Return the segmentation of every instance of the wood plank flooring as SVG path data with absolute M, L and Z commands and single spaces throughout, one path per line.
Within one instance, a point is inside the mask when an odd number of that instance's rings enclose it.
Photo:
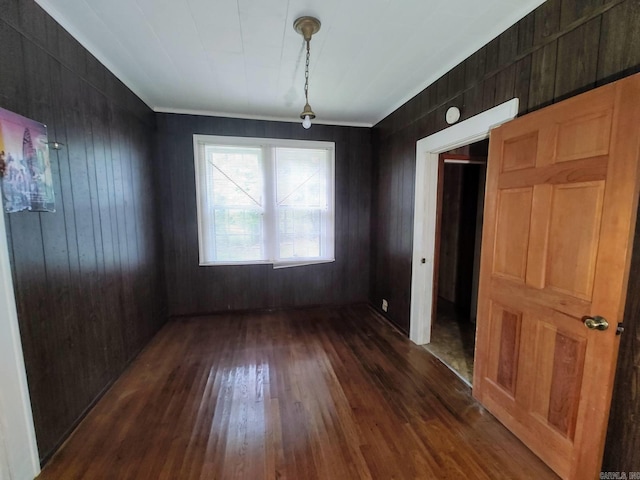
M 293 310 L 254 314 L 234 314 L 175 320 L 166 325 L 94 408 L 40 474 L 40 479 L 353 479 L 461 479 L 541 479 L 558 478 L 515 437 L 471 398 L 470 389 L 436 358 L 401 335 L 367 306 Z

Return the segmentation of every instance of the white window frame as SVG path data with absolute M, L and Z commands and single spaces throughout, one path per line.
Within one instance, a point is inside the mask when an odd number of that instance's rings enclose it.
M 197 212 L 199 253 L 199 266 L 247 265 L 272 264 L 274 268 L 279 268 L 335 262 L 335 142 L 299 140 L 272 138 L 240 137 L 207 135 L 195 134 L 193 138 Z M 202 196 L 206 195 L 205 172 L 202 171 L 205 145 L 211 145 L 231 147 L 245 147 L 262 148 L 266 158 L 263 164 L 264 183 L 275 187 L 275 164 L 271 153 L 273 148 L 301 148 L 326 150 L 329 154 L 329 192 L 327 192 L 328 212 L 326 237 L 330 239 L 331 245 L 324 244 L 322 250 L 329 250 L 330 254 L 325 257 L 302 257 L 291 260 L 275 258 L 266 260 L 228 261 L 205 261 L 208 242 L 204 219 Z M 266 187 L 264 229 L 265 227 L 265 244 L 268 250 L 277 255 L 278 250 L 272 243 L 278 241 L 276 223 L 277 206 L 275 200 L 275 190 Z

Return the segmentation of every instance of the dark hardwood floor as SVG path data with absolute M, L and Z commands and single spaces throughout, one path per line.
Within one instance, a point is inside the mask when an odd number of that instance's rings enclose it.
M 43 470 L 40 479 L 192 479 L 378 479 L 405 478 L 540 479 L 557 478 L 538 458 L 472 399 L 470 389 L 436 358 L 407 339 L 366 306 L 305 309 L 254 314 L 233 314 L 175 320 L 165 326 L 89 414 Z

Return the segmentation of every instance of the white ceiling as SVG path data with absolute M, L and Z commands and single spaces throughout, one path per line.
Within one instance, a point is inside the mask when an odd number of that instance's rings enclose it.
M 319 123 L 372 126 L 543 2 L 539 0 L 127 0 L 35 0 L 147 104 L 157 112 L 195 113 L 250 118 L 297 120 L 304 103 L 304 72 L 303 39 L 292 27 L 294 20 L 303 15 L 314 15 L 322 21 L 322 29 L 312 38 L 309 98 Z

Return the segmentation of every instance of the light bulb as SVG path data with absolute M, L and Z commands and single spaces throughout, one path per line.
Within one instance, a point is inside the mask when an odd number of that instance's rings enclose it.
M 303 120 L 302 123 L 302 125 L 305 129 L 309 129 L 311 126 L 311 119 L 309 115 L 306 115 Z

